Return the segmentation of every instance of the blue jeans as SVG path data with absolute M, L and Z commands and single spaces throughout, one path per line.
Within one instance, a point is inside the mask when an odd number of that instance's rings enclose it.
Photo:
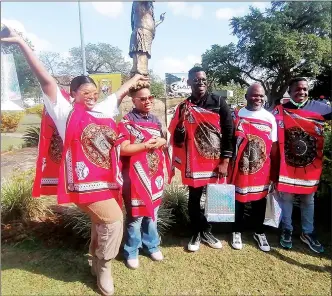
M 157 229 L 157 216 L 158 206 L 155 210 L 155 221 L 148 217 L 128 217 L 127 225 L 126 230 L 127 234 L 124 246 L 124 256 L 126 260 L 138 258 L 139 248 L 145 247 L 149 255 L 159 251 L 160 238 Z
M 301 215 L 302 233 L 312 233 L 314 230 L 314 197 L 315 193 L 309 194 L 296 194 L 284 192 L 279 192 L 280 196 L 280 203 L 282 210 L 282 219 L 281 221 L 282 225 L 282 229 L 287 229 L 293 232 L 292 219 L 293 203 L 294 197 L 299 196 L 300 202 Z

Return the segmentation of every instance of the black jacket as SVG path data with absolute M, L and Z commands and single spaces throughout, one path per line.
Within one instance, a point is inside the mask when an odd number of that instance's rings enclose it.
M 206 95 L 196 104 L 197 106 L 211 111 L 220 115 L 220 126 L 222 131 L 221 148 L 221 158 L 231 158 L 233 153 L 233 121 L 232 117 L 231 112 L 225 100 L 221 97 L 214 94 L 206 93 Z M 185 129 L 176 128 L 174 134 L 174 142 L 179 145 L 183 143 L 185 139 Z M 193 97 L 192 96 L 186 99 L 192 101 Z M 180 110 L 184 103 L 181 103 L 179 106 Z

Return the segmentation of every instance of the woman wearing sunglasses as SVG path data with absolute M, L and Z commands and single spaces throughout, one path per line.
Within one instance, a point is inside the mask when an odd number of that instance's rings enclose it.
M 124 182 L 123 189 L 123 197 L 127 211 L 126 235 L 124 249 L 124 254 L 127 266 L 136 270 L 139 266 L 138 254 L 139 256 L 139 248 L 143 247 L 152 260 L 159 261 L 163 260 L 163 256 L 159 248 L 160 241 L 157 229 L 157 214 L 163 193 L 164 183 L 164 170 L 165 156 L 162 149 L 166 142 L 163 136 L 161 124 L 157 117 L 149 112 L 152 110 L 154 98 L 151 94 L 148 87 L 132 89 L 128 94 L 132 99 L 134 106 L 133 110 L 126 115 L 119 124 L 119 140 L 121 144 L 121 150 L 122 170 Z
M 121 208 L 121 203 L 118 198 L 122 181 L 118 164 L 119 158 L 116 140 L 118 133 L 113 117 L 118 113 L 118 106 L 127 94 L 130 88 L 141 80 L 147 80 L 138 74 L 122 85 L 118 91 L 97 104 L 98 94 L 95 82 L 89 76 L 77 76 L 70 83 L 70 95 L 73 100 L 66 99 L 54 79 L 47 71 L 28 45 L 17 33 L 5 26 L 1 33 L 1 43 L 16 44 L 24 55 L 29 65 L 39 82 L 44 95 L 45 109 L 53 121 L 56 128 L 50 132 L 49 127 L 41 126 L 41 138 L 45 139 L 52 133 L 56 141 L 51 140 L 50 149 L 40 144 L 33 195 L 38 198 L 41 194 L 49 195 L 51 191 L 47 194 L 44 189 L 54 187 L 57 198 L 59 204 L 74 203 L 82 210 L 88 214 L 92 222 L 90 252 L 93 257 L 91 271 L 97 278 L 97 286 L 104 295 L 114 295 L 114 286 L 111 271 L 110 261 L 115 258 L 118 253 L 123 233 L 123 216 Z M 49 168 L 52 164 L 51 160 L 57 164 L 51 175 L 46 176 L 44 172 L 49 172 Z

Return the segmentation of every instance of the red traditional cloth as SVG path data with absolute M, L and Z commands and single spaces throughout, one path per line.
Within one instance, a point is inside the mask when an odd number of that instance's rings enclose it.
M 220 149 L 221 139 L 220 118 L 219 114 L 214 113 L 210 111 L 195 105 L 186 100 L 178 106 L 173 118 L 170 123 L 169 130 L 171 135 L 170 142 L 172 149 L 172 167 L 178 168 L 181 172 L 183 184 L 194 187 L 199 187 L 204 186 L 210 183 L 216 183 L 218 179 L 218 166 L 220 163 Z M 186 104 L 190 116 L 184 121 L 184 125 L 186 132 L 186 137 L 184 143 L 179 147 L 174 141 L 174 133 L 179 120 L 179 111 L 183 103 Z
M 249 202 L 259 200 L 267 196 L 270 181 L 270 156 L 272 145 L 271 133 L 272 129 L 272 125 L 268 122 L 256 119 L 244 117 L 238 117 L 236 112 L 235 126 L 236 148 L 230 171 L 230 183 L 235 185 L 236 200 L 240 202 Z
M 164 186 L 164 173 L 165 155 L 162 149 L 156 149 L 149 151 L 143 151 L 131 156 L 130 157 L 130 161 L 129 174 L 131 186 L 130 194 L 131 206 L 131 211 L 132 217 L 140 217 L 145 216 L 155 218 L 154 211 L 161 203 Z M 145 142 L 154 137 L 161 137 L 162 133 L 158 125 L 154 123 L 136 122 L 131 121 L 126 115 L 119 124 L 119 144 L 126 140 L 130 140 L 130 144 L 135 144 Z
M 276 118 L 278 129 L 278 138 L 281 157 L 279 178 L 277 188 L 279 191 L 297 194 L 311 194 L 317 191 L 322 169 L 324 138 L 323 134 L 324 118 L 319 114 L 305 110 L 299 109 L 287 109 L 282 106 L 277 106 L 273 112 Z
M 41 121 L 37 160 L 36 165 L 36 174 L 33 186 L 32 195 L 34 197 L 39 197 L 42 195 L 57 195 L 58 176 L 63 148 L 63 142 L 58 132 L 53 120 L 44 107 Z M 65 90 L 61 89 L 62 96 L 68 101 L 71 100 L 70 96 Z
M 60 168 L 53 173 L 52 177 L 58 178 L 57 195 L 59 204 L 68 203 L 75 203 L 80 204 L 100 201 L 115 198 L 121 207 L 122 206 L 119 197 L 119 192 L 122 182 L 119 166 L 119 147 L 116 143 L 118 133 L 115 122 L 101 113 L 86 110 L 84 106 L 75 103 L 73 110 L 68 118 L 66 132 L 66 136 L 62 154 L 57 156 L 61 159 Z M 34 188 L 38 188 L 38 183 L 42 178 L 37 175 Z M 47 152 L 41 146 L 42 155 L 46 155 Z M 36 191 L 40 194 L 33 195 L 36 197 L 43 193 Z M 43 175 L 43 171 L 39 171 L 39 175 Z M 49 165 L 46 159 L 46 167 Z

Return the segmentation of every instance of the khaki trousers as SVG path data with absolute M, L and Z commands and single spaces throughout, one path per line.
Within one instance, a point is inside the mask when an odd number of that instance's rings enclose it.
M 123 235 L 123 214 L 121 209 L 115 199 L 113 197 L 112 199 L 90 203 L 76 205 L 83 211 L 88 214 L 91 220 L 91 237 L 89 249 L 90 254 L 94 257 L 98 257 L 99 259 L 110 260 L 116 257 L 119 251 L 119 250 Z

